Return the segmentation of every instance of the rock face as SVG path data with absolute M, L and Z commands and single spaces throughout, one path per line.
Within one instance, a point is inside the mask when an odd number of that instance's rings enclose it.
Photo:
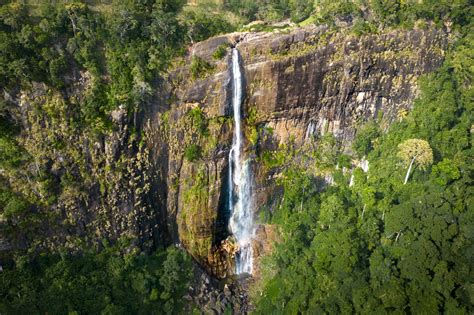
M 20 92 L 18 98 L 10 100 L 16 104 L 23 129 L 17 140 L 30 155 L 25 167 L 2 170 L 2 175 L 9 179 L 9 185 L 30 198 L 37 201 L 32 218 L 22 217 L 18 221 L 0 222 L 8 227 L 3 232 L 8 237 L 13 249 L 30 248 L 37 250 L 63 250 L 74 252 L 90 246 L 102 246 L 104 242 L 114 242 L 120 239 L 133 247 L 149 250 L 166 240 L 167 234 L 161 227 L 166 221 L 166 211 L 160 204 L 159 171 L 151 162 L 150 148 L 145 141 L 151 137 L 145 124 L 142 128 L 144 141 L 140 144 L 131 129 L 139 126 L 139 118 L 131 115 L 121 106 L 112 112 L 110 117 L 114 127 L 106 136 L 91 134 L 78 127 L 73 113 L 77 113 L 77 106 L 88 93 L 90 75 L 78 72 L 75 84 L 63 95 L 53 92 L 44 84 L 34 83 L 31 90 Z M 29 180 L 34 177 L 35 182 Z
M 281 142 L 293 135 L 298 143 L 302 141 L 311 134 L 323 134 L 329 131 L 346 143 L 351 140 L 359 123 L 382 114 L 390 120 L 395 119 L 401 110 L 410 108 L 412 100 L 416 94 L 416 80 L 419 75 L 436 69 L 442 60 L 443 48 L 446 44 L 444 35 L 436 31 L 426 32 L 420 31 L 396 32 L 359 38 L 349 35 L 328 33 L 323 27 L 303 30 L 270 39 L 250 38 L 239 46 L 246 64 L 246 77 L 250 88 L 247 107 L 254 107 L 265 117 L 261 120 L 274 129 Z
M 230 256 L 219 254 L 221 242 L 229 236 L 226 226 L 229 214 L 226 204 L 227 158 L 232 138 L 232 128 L 230 103 L 231 91 L 229 72 L 230 48 L 225 58 L 216 61 L 212 56 L 218 46 L 238 47 L 244 64 L 245 86 L 244 112 L 248 154 L 254 154 L 255 147 L 260 151 L 277 147 L 291 139 L 296 146 L 302 146 L 310 137 L 332 133 L 347 151 L 359 125 L 375 117 L 385 126 L 409 110 L 417 93 L 416 80 L 420 75 L 434 70 L 441 64 L 448 37 L 439 30 L 396 31 L 359 37 L 344 31 L 336 33 L 324 27 L 308 27 L 284 33 L 235 33 L 213 38 L 195 45 L 189 55 L 168 77 L 170 95 L 174 100 L 168 115 L 174 119 L 168 132 L 168 139 L 177 142 L 169 146 L 168 179 L 169 192 L 167 206 L 170 225 L 176 224 L 174 239 L 179 239 L 191 254 L 214 274 L 221 277 L 227 275 L 232 267 Z M 257 183 L 256 210 L 271 196 L 277 193 L 276 188 L 256 164 Z M 189 65 L 194 58 L 202 58 L 214 67 L 211 72 L 192 80 Z M 182 156 L 191 143 L 202 146 L 201 158 L 191 162 Z M 197 122 L 185 123 L 192 111 L 199 112 L 209 129 L 196 132 Z M 265 129 L 273 132 L 265 134 Z

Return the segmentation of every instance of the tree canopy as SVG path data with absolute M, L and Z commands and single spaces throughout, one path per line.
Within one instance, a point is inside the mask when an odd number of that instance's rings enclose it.
M 371 166 L 367 173 L 359 168 L 345 173 L 340 169 L 324 162 L 324 146 L 318 146 L 320 153 L 315 155 L 317 169 L 331 170 L 333 181 L 323 189 L 317 190 L 318 177 L 305 169 L 286 170 L 282 184 L 284 192 L 279 204 L 263 216 L 269 224 L 277 224 L 282 234 L 282 240 L 262 266 L 264 278 L 255 286 L 256 314 L 385 313 L 425 313 L 470 314 L 474 309 L 472 290 L 474 281 L 473 238 L 474 215 L 472 209 L 472 120 L 473 116 L 472 95 L 472 60 L 467 52 L 474 52 L 472 36 L 467 32 L 451 49 L 442 67 L 434 73 L 426 75 L 419 81 L 420 93 L 414 104 L 414 108 L 391 126 L 386 133 L 379 132 L 376 121 L 369 122 L 360 129 L 353 145 L 354 159 L 365 156 Z M 403 185 L 405 170 L 412 164 L 424 172 L 413 172 L 409 184 Z M 393 1 L 393 12 L 398 12 L 398 2 Z M 390 2 L 378 1 L 385 6 Z

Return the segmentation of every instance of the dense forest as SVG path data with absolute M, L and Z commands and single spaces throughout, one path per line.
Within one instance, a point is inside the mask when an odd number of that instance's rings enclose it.
M 263 314 L 276 313 L 374 313 L 470 313 L 472 309 L 473 212 L 472 203 L 472 149 L 471 145 L 472 107 L 472 89 L 468 80 L 472 74 L 455 70 L 466 67 L 454 65 L 460 60 L 472 63 L 472 39 L 466 38 L 458 43 L 441 69 L 421 81 L 421 94 L 412 112 L 383 132 L 376 121 L 368 123 L 358 134 L 353 149 L 360 157 L 365 156 L 369 162 L 369 169 L 365 174 L 361 167 L 355 171 L 352 180 L 335 167 L 333 175 L 335 183 L 320 193 L 315 190 L 313 172 L 291 164 L 291 160 L 281 162 L 289 164 L 283 182 L 285 189 L 283 201 L 277 211 L 268 215 L 268 219 L 282 226 L 284 240 L 265 264 L 267 278 L 260 289 L 258 312 Z M 328 167 L 343 166 L 347 158 L 334 154 L 334 142 L 329 138 L 315 158 L 319 165 Z
M 80 136 L 97 140 L 116 130 L 111 113 L 119 109 L 136 118 L 159 90 L 161 81 L 193 44 L 219 34 L 248 30 L 270 32 L 285 27 L 302 27 L 306 25 L 327 25 L 333 32 L 345 27 L 358 37 L 389 29 L 438 28 L 449 32 L 450 43 L 441 68 L 418 79 L 419 92 L 411 111 L 405 112 L 391 125 L 383 125 L 383 116 L 365 123 L 358 131 L 350 152 L 344 151 L 331 134 L 314 138 L 303 147 L 295 148 L 291 142 L 259 157 L 265 167 L 281 170 L 283 174 L 277 181 L 283 190 L 274 209 L 262 209 L 260 223 L 278 226 L 281 236 L 272 253 L 262 259 L 262 277 L 253 282 L 250 289 L 254 312 L 260 314 L 384 313 L 468 314 L 474 312 L 474 213 L 472 196 L 473 158 L 472 144 L 474 93 L 472 86 L 474 63 L 473 7 L 470 0 L 435 0 L 413 1 L 389 0 L 257 0 L 191 1 L 180 0 L 32 1 L 1 1 L 0 14 L 0 220 L 2 233 L 14 236 L 16 247 L 0 255 L 0 314 L 175 314 L 198 311 L 199 305 L 190 305 L 184 298 L 193 279 L 193 258 L 164 237 L 149 246 L 137 246 L 133 237 L 111 241 L 105 237 L 97 243 L 73 239 L 74 246 L 45 246 L 57 222 L 68 227 L 55 205 L 85 194 L 92 186 L 98 194 L 111 190 L 112 183 L 83 165 L 84 155 L 71 140 Z M 40 84 L 47 87 L 49 105 L 35 108 L 36 125 L 25 131 L 24 113 L 13 98 L 25 90 L 33 90 Z M 131 118 L 127 146 L 139 152 L 145 146 L 146 136 Z M 71 93 L 80 72 L 88 74 L 90 83 L 80 99 Z M 209 69 L 207 63 L 196 58 L 191 65 L 193 80 Z M 22 134 L 41 128 L 48 129 L 48 134 L 39 134 L 35 142 L 25 142 Z M 351 173 L 346 171 L 353 159 L 368 161 L 368 169 L 357 168 Z M 199 158 L 200 148 L 195 145 L 186 149 L 185 156 L 190 161 Z M 331 171 L 331 182 L 325 186 L 321 184 L 320 169 Z M 63 152 L 65 162 L 61 161 L 61 172 L 54 172 L 58 152 Z M 217 60 L 228 52 L 223 48 L 214 54 Z M 248 23 L 258 20 L 263 22 L 252 27 Z M 121 173 L 119 167 L 107 171 Z M 109 167 L 98 162 L 99 168 Z

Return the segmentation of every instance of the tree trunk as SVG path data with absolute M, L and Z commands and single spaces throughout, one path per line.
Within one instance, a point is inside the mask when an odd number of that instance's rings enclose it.
M 73 30 L 74 36 L 75 38 L 76 34 L 76 28 L 77 30 L 76 25 L 74 20 L 71 16 L 71 14 L 68 15 L 70 16 L 68 16 L 71 22 Z
M 400 230 L 397 234 L 395 241 L 396 242 L 398 242 L 398 240 L 401 234 L 402 234 Z
M 302 212 L 303 199 L 302 199 L 300 205 L 300 212 Z M 302 198 L 304 197 L 304 188 L 303 186 Z
M 404 184 L 406 184 L 410 175 L 411 170 L 414 162 L 416 158 L 416 156 L 414 156 L 410 163 L 409 167 L 406 174 Z

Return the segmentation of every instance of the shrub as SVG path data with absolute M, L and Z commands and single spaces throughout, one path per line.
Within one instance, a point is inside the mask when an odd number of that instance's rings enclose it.
M 227 49 L 228 45 L 227 44 L 223 44 L 219 46 L 218 46 L 212 56 L 214 60 L 220 60 L 225 57 L 226 53 L 227 53 Z
M 381 134 L 376 123 L 372 121 L 368 123 L 359 130 L 355 139 L 352 146 L 353 149 L 357 154 L 360 157 L 367 155 L 373 148 L 373 140 L 377 138 Z
M 0 167 L 11 168 L 15 168 L 20 166 L 22 162 L 26 160 L 26 155 L 22 147 L 17 143 L 15 139 L 10 137 L 4 136 L 0 136 Z
M 193 56 L 191 63 L 191 75 L 194 80 L 198 78 L 203 78 L 210 74 L 210 73 L 214 68 L 210 63 L 201 58 L 197 56 Z
M 195 144 L 189 144 L 191 145 L 187 146 L 184 152 L 184 156 L 189 162 L 193 162 L 197 160 L 201 157 L 201 148 L 199 145 Z
M 184 13 L 184 18 L 186 22 L 188 37 L 193 41 L 202 41 L 208 38 L 219 34 L 226 33 L 230 32 L 234 30 L 234 26 L 224 19 L 221 15 L 200 11 L 190 11 Z
M 208 131 L 207 126 L 208 128 L 208 122 L 206 117 L 202 109 L 198 107 L 195 107 L 187 112 L 187 114 L 191 120 L 192 121 L 192 125 L 196 128 L 199 133 L 199 134 L 204 136 L 208 135 Z
M 29 206 L 28 202 L 21 198 L 13 194 L 12 194 L 7 198 L 7 201 L 3 209 L 3 212 L 6 217 L 17 216 L 15 215 L 20 215 L 26 211 L 27 209 L 28 211 Z
M 377 32 L 377 27 L 373 24 L 369 22 L 358 19 L 354 25 L 352 29 L 354 33 L 358 36 L 364 35 L 367 34 L 372 34 Z
M 360 8 L 354 3 L 349 1 L 340 3 L 330 0 L 326 0 L 319 3 L 319 14 L 322 21 L 327 22 L 333 22 L 337 19 L 345 19 L 352 18 L 356 16 L 360 16 Z
M 300 0 L 290 0 L 289 4 L 291 10 L 290 17 L 293 22 L 297 23 L 307 19 L 313 10 L 313 3 L 312 1 Z

